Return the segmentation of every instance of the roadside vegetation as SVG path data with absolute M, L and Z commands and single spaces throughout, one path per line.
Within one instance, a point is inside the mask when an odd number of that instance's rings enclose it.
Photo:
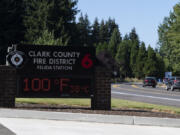
M 180 108 L 166 106 L 156 105 L 145 103 L 131 101 L 116 99 L 112 99 L 112 109 L 134 109 L 143 110 L 147 110 L 155 112 L 164 112 L 174 114 L 180 114 Z M 71 106 L 86 107 L 90 107 L 91 102 L 90 99 L 61 99 L 39 98 L 16 98 L 16 103 L 21 103 L 38 104 L 45 104 L 50 106 L 53 105 Z

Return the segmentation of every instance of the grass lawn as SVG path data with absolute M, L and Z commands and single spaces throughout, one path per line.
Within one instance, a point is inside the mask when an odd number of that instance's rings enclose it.
M 160 112 L 166 112 L 174 114 L 180 114 L 180 108 L 166 106 L 150 104 L 146 103 L 137 102 L 124 100 L 116 99 L 112 99 L 111 106 L 112 104 L 112 108 L 118 109 L 123 108 L 137 109 L 150 110 Z M 23 98 L 16 98 L 16 103 L 23 103 L 40 104 L 48 104 L 50 105 L 54 104 L 59 105 L 76 106 L 85 106 L 90 107 L 91 101 L 90 99 L 75 99 L 67 98 L 69 99 L 57 98 Z

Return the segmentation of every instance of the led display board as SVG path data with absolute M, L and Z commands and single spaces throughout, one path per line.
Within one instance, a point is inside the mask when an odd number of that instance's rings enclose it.
M 66 46 L 57 46 L 35 45 L 16 45 L 12 47 L 12 49 L 7 56 L 7 60 L 9 64 L 17 69 L 17 85 L 18 83 L 17 97 L 75 97 L 90 97 L 92 93 L 94 77 L 95 57 L 95 48 L 91 47 Z

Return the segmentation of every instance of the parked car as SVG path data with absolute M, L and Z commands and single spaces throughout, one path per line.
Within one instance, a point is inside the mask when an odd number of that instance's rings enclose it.
M 169 90 L 174 91 L 174 89 L 180 89 L 180 77 L 174 76 L 175 77 L 171 77 L 166 85 L 166 90 L 167 90 L 171 89 Z
M 149 86 L 153 86 L 151 87 L 155 88 L 157 84 L 156 78 L 154 77 L 145 77 L 144 81 L 143 82 L 143 87 Z

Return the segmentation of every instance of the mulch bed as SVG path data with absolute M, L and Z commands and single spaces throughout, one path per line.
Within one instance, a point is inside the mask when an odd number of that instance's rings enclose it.
M 69 106 L 56 105 L 38 104 L 16 103 L 16 109 L 36 110 L 43 111 L 48 111 L 63 112 L 80 113 L 97 114 L 114 115 L 121 115 L 134 116 L 151 117 L 169 118 L 176 118 L 180 119 L 180 115 L 171 113 L 169 112 L 160 112 L 149 110 L 145 110 L 135 109 L 123 108 L 117 109 L 111 108 L 113 109 L 109 111 L 107 110 L 91 110 L 91 108 L 87 107 Z

